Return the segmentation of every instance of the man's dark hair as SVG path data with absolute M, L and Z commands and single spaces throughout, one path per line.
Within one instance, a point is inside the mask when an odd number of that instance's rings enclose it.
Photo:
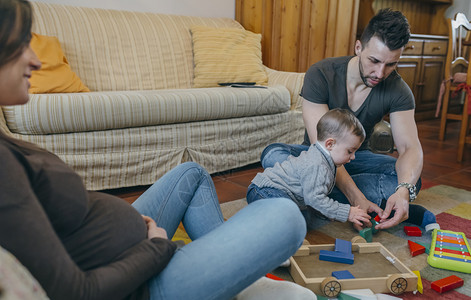
M 391 50 L 395 50 L 404 46 L 408 43 L 410 36 L 410 28 L 407 18 L 399 11 L 395 11 L 389 8 L 385 8 L 380 10 L 369 22 L 360 39 L 363 49 L 374 35 L 377 37 Z
M 19 56 L 28 45 L 31 39 L 32 13 L 32 9 L 30 3 L 25 0 L 0 0 L 0 20 L 1 24 L 0 29 L 0 67 L 13 60 Z

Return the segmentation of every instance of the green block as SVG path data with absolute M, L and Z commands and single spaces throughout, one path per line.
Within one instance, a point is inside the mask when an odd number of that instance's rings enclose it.
M 374 234 L 379 231 L 379 230 L 375 228 L 377 224 L 378 225 L 379 224 L 376 220 L 372 219 L 371 221 L 372 225 L 372 231 L 373 231 L 372 233 Z
M 425 243 L 421 242 L 415 242 L 418 244 L 423 246 L 424 248 L 425 246 L 425 250 L 426 254 L 429 254 L 430 252 L 430 244 Z
M 364 238 L 368 243 L 372 242 L 372 238 L 373 232 L 372 228 L 365 228 L 359 232 L 360 236 Z
M 345 294 L 342 293 L 342 292 L 338 295 L 337 299 L 340 300 L 361 300 L 361 299 Z

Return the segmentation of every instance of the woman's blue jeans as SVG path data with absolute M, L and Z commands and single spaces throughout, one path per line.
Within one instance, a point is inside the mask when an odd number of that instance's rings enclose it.
M 224 222 L 212 179 L 208 173 L 196 163 L 184 163 L 169 171 L 132 204 L 141 214 L 151 216 L 159 227 L 165 228 L 170 239 L 173 236 L 181 220 L 192 242 L 178 250 L 164 270 L 148 282 L 152 299 L 230 299 L 252 283 L 274 269 L 296 252 L 302 243 L 306 233 L 305 222 L 295 203 L 288 199 L 281 198 L 258 201 L 245 207 L 227 221 Z
M 362 192 L 368 200 L 380 206 L 382 200 L 387 200 L 394 192 L 398 184 L 397 175 L 395 167 L 396 162 L 396 158 L 383 154 L 376 154 L 368 150 L 360 150 L 355 153 L 355 159 L 345 165 L 347 171 L 357 186 Z M 292 155 L 296 157 L 303 151 L 308 150 L 309 146 L 303 145 L 275 143 L 270 145 L 263 150 L 261 157 L 261 163 L 264 168 L 273 167 L 276 162 L 282 162 Z M 329 197 L 342 203 L 349 203 L 345 195 L 335 186 Z M 420 178 L 416 185 L 418 192 L 422 184 Z

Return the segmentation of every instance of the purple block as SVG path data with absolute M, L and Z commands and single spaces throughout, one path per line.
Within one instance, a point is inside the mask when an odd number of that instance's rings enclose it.
M 319 255 L 319 259 L 321 260 L 335 262 L 349 264 L 353 264 L 354 260 L 354 255 L 351 253 L 345 253 L 336 251 L 320 250 Z

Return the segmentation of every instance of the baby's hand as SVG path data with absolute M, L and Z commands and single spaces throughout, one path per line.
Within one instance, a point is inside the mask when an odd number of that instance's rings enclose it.
M 348 218 L 348 221 L 352 222 L 355 226 L 355 224 L 361 227 L 363 226 L 363 223 L 367 223 L 370 219 L 371 218 L 367 213 L 366 211 L 360 208 L 360 206 L 351 206 Z

